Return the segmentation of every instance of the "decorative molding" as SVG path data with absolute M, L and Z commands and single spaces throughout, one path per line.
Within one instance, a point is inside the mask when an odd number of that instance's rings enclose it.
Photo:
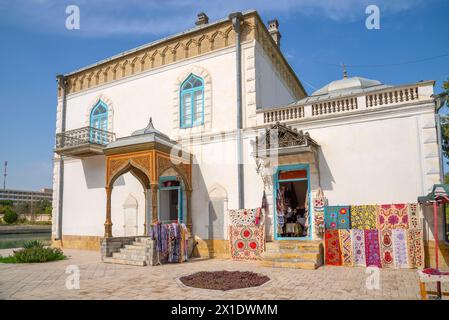
M 217 50 L 235 45 L 235 35 L 230 21 L 226 20 L 197 30 L 191 31 L 155 44 L 151 46 L 145 46 L 138 50 L 112 58 L 103 62 L 67 75 L 67 91 L 69 95 L 112 82 L 156 68 L 209 53 Z M 257 12 L 252 12 L 245 15 L 242 25 L 241 42 L 256 40 L 260 43 L 275 68 L 287 85 L 295 94 L 298 99 L 305 97 L 306 93 L 291 67 L 283 56 L 279 48 L 274 42 Z M 58 86 L 58 97 L 61 97 L 62 91 Z

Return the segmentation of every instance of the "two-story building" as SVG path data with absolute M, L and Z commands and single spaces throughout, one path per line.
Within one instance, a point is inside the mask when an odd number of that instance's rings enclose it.
M 53 242 L 64 247 L 98 249 L 102 238 L 147 235 L 152 223 L 159 221 L 178 221 L 186 223 L 197 243 L 196 251 L 198 255 L 229 257 L 227 213 L 229 209 L 260 207 L 264 198 L 268 204 L 265 220 L 267 241 L 320 241 L 313 225 L 314 213 L 310 201 L 320 187 L 331 204 L 373 204 L 414 202 L 440 180 L 441 166 L 435 118 L 434 80 L 394 86 L 360 77 L 345 76 L 308 95 L 280 49 L 280 35 L 276 19 L 265 26 L 257 12 L 249 11 L 209 23 L 207 15 L 199 14 L 194 28 L 125 52 L 59 77 L 54 168 Z M 278 192 L 289 192 L 295 208 L 303 213 L 302 231 L 293 235 L 279 231 L 275 211 Z M 426 245 L 433 239 L 426 216 L 421 213 L 424 220 Z

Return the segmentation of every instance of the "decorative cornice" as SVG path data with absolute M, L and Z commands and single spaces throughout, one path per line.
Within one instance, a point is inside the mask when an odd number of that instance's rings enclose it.
M 105 61 L 67 75 L 67 93 L 71 94 L 79 92 L 153 69 L 180 61 L 206 54 L 217 50 L 235 45 L 235 34 L 230 21 L 224 20 L 196 30 L 190 31 L 154 44 L 117 56 Z M 305 97 L 306 93 L 294 72 L 271 37 L 257 12 L 251 11 L 243 16 L 241 39 L 242 42 L 257 40 L 260 44 L 285 82 L 298 99 Z M 62 95 L 62 90 L 58 85 L 58 97 Z

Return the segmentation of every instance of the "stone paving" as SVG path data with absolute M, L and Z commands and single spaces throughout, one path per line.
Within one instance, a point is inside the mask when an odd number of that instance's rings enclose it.
M 64 252 L 70 258 L 66 260 L 41 264 L 0 264 L 0 299 L 212 299 L 217 300 L 232 299 L 344 299 L 420 299 L 417 270 L 380 270 L 380 290 L 369 290 L 365 287 L 368 275 L 365 268 L 354 268 L 325 266 L 316 270 L 276 269 L 258 266 L 256 262 L 244 262 L 214 259 L 208 260 L 194 260 L 181 264 L 173 264 L 151 267 L 139 267 L 101 263 L 99 251 L 68 250 Z M 218 270 L 230 270 L 251 271 L 267 275 L 273 280 L 261 287 L 226 291 L 220 291 L 190 288 L 180 285 L 176 278 L 199 271 L 216 271 Z M 66 273 L 66 268 L 71 265 L 79 266 L 80 273 L 80 289 L 67 290 L 66 279 L 71 275 Z M 0 255 L 7 255 L 9 250 L 0 250 Z

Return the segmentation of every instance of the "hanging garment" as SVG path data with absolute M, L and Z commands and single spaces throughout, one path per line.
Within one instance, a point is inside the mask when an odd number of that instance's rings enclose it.
M 377 205 L 355 205 L 350 207 L 351 219 L 351 228 L 354 229 L 368 230 L 377 228 Z
M 409 264 L 407 257 L 407 243 L 406 230 L 402 229 L 393 229 L 392 231 L 393 241 L 394 263 L 396 268 L 408 268 Z
M 351 229 L 351 236 L 353 248 L 353 254 L 354 258 L 353 260 L 354 266 L 366 266 L 365 245 L 365 241 L 364 230 L 356 229 Z
M 394 267 L 394 256 L 393 249 L 392 230 L 390 229 L 379 230 L 380 234 L 380 245 L 381 259 L 381 263 L 383 268 L 390 268 Z
M 265 235 L 264 231 L 265 229 L 264 225 L 259 226 L 229 226 L 229 235 L 231 250 L 231 258 L 239 260 L 256 260 L 260 259 L 260 255 L 263 253 L 265 244 Z
M 425 267 L 424 260 L 424 253 L 423 234 L 422 230 L 415 230 L 411 229 L 407 231 L 407 240 L 408 256 L 409 268 L 416 268 L 421 269 Z
M 342 265 L 341 254 L 339 239 L 339 235 L 338 230 L 326 230 L 325 233 L 325 261 L 326 265 L 331 265 L 340 266 Z
M 409 205 L 408 203 L 409 223 L 409 229 L 416 230 L 422 230 L 421 221 L 419 214 L 418 208 L 418 204 L 416 203 L 410 203 Z
M 340 229 L 338 230 L 339 234 L 339 240 L 341 247 L 342 261 L 342 265 L 345 266 L 352 266 L 354 265 L 353 258 L 353 251 L 352 246 L 351 233 L 349 229 Z
M 392 204 L 390 205 L 380 205 L 378 209 L 378 216 L 377 229 L 408 229 L 408 204 Z
M 370 266 L 381 267 L 380 249 L 379 244 L 379 239 L 378 230 L 364 230 L 365 236 L 365 246 L 366 266 L 368 267 Z

